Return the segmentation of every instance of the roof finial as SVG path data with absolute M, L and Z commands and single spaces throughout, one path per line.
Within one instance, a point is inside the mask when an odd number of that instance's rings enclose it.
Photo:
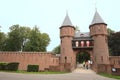
M 68 17 L 68 10 L 66 10 L 66 14 Z
M 95 0 L 95 11 L 97 11 L 97 0 Z
M 68 11 L 66 9 L 66 15 L 64 20 L 62 26 L 69 26 L 67 25 L 72 26 L 73 26 L 70 19 L 68 15 Z

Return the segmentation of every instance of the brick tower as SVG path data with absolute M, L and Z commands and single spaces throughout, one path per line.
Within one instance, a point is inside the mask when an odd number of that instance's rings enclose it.
M 72 45 L 72 43 L 71 42 L 74 36 L 75 31 L 75 27 L 73 26 L 69 17 L 67 13 L 66 16 L 61 27 L 60 28 L 60 32 L 61 46 L 60 45 L 61 49 L 60 52 L 61 50 L 60 54 L 61 52 L 61 57 L 60 62 L 63 64 L 70 63 L 71 65 L 71 69 L 72 67 L 72 66 L 75 61 L 72 61 L 75 59 L 73 59 L 75 56 L 73 52 Z
M 90 26 L 89 25 L 90 33 L 90 34 L 94 41 L 93 56 L 94 61 L 93 62 L 95 68 L 97 69 L 97 64 L 109 64 L 109 54 L 108 50 L 107 35 L 108 35 L 107 32 L 107 25 L 103 20 L 97 11 L 96 11 L 92 22 Z

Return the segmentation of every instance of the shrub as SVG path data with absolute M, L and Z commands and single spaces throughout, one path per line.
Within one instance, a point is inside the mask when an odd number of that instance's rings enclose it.
M 8 63 L 7 66 L 7 70 L 13 71 L 17 71 L 18 69 L 19 63 L 17 62 L 11 62 L 13 63 Z
M 28 65 L 27 67 L 27 71 L 30 72 L 38 72 L 39 70 L 39 65 Z
M 9 63 L 0 63 L 0 70 L 7 70 L 7 64 Z

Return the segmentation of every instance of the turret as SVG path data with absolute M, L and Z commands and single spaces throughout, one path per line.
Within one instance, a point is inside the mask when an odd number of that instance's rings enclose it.
M 72 63 L 73 61 L 72 62 L 73 58 L 72 60 L 73 56 L 72 44 L 71 43 L 74 36 L 75 31 L 75 27 L 73 26 L 69 17 L 67 13 L 66 16 L 61 27 L 60 28 L 60 32 L 61 46 L 61 51 L 60 49 L 61 57 L 61 63 Z
M 66 16 L 61 27 L 60 28 L 60 38 L 67 37 L 73 37 L 75 32 L 75 27 L 73 26 L 69 17 L 67 13 Z
M 96 11 L 93 19 L 92 22 L 89 27 L 90 30 L 90 34 L 94 41 L 93 56 L 94 54 L 94 62 L 98 64 L 109 64 L 109 54 L 108 50 L 107 35 L 107 25 L 103 20 L 97 11 Z

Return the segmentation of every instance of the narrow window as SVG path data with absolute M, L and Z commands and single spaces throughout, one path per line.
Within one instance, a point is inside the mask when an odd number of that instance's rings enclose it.
M 95 63 L 96 61 L 96 55 L 95 57 Z
M 101 60 L 103 63 L 103 56 L 101 56 Z

